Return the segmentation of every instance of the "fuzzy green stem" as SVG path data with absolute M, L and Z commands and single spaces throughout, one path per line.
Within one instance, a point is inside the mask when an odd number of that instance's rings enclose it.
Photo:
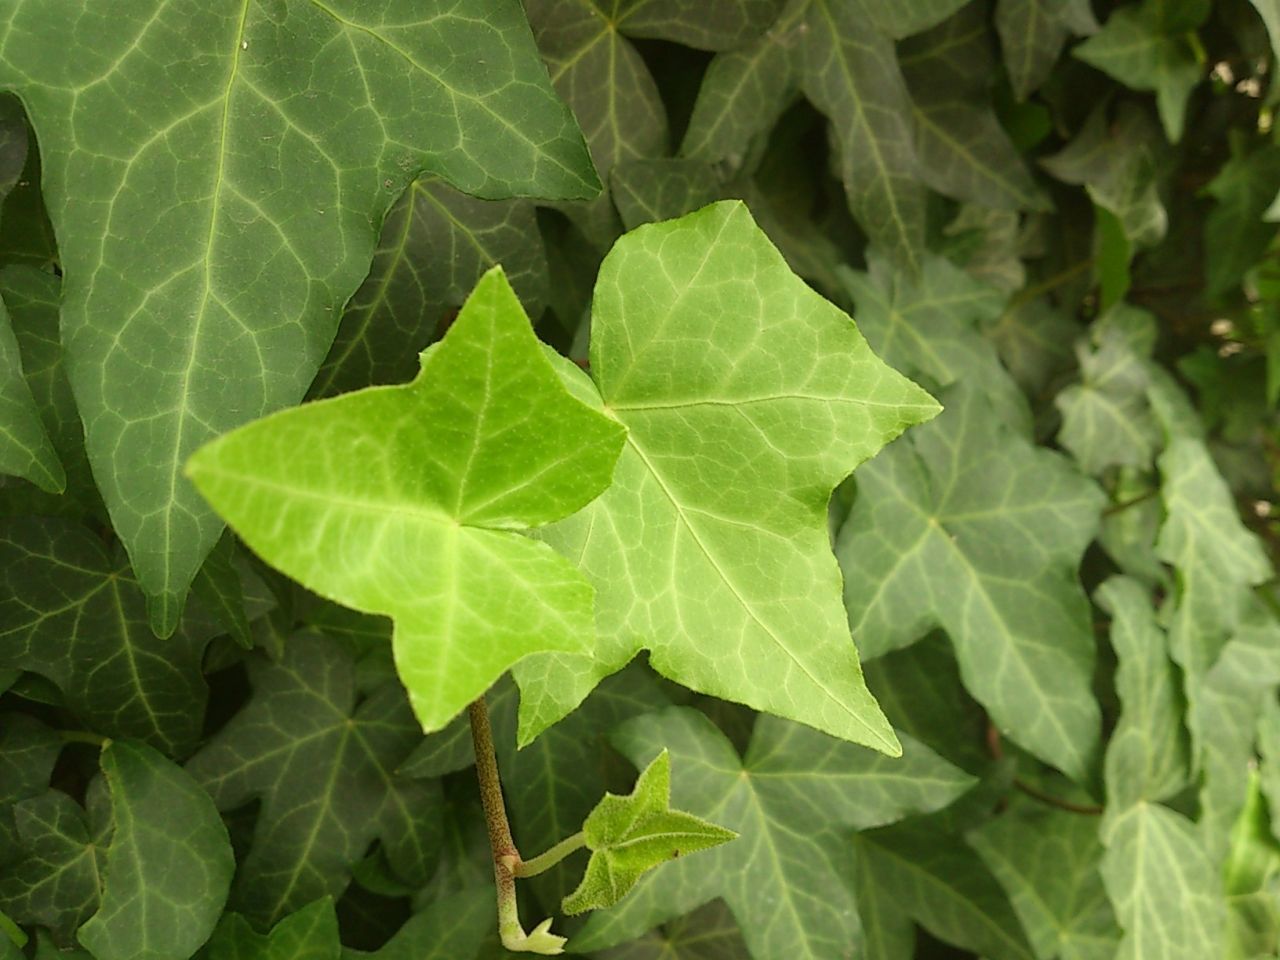
M 499 933 L 504 947 L 511 951 L 550 954 L 562 953 L 565 939 L 549 933 L 550 920 L 543 921 L 530 934 L 525 932 L 519 919 L 514 876 L 522 861 L 513 840 L 505 808 L 487 706 L 482 695 L 468 707 L 481 796 L 494 865 Z
M 559 842 L 540 855 L 526 860 L 515 862 L 512 871 L 517 878 L 532 877 L 544 872 L 571 854 L 584 847 L 586 843 L 584 832 L 579 832 Z

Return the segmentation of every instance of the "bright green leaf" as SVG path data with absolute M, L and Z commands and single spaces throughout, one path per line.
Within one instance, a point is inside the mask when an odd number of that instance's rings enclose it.
M 251 847 L 242 858 L 230 908 L 267 927 L 324 895 L 338 897 L 347 886 L 352 866 L 364 857 L 372 840 L 380 838 L 393 868 L 411 882 L 426 882 L 439 844 L 437 816 L 440 790 L 435 783 L 400 779 L 394 771 L 420 740 L 400 686 L 393 679 L 357 703 L 354 661 L 338 642 L 311 635 L 292 637 L 279 665 L 256 658 L 248 661 L 254 697 L 186 766 L 222 811 L 234 810 L 257 798 L 262 803 Z
M 612 672 L 646 646 L 654 669 L 687 687 L 810 724 L 838 736 L 896 753 L 893 735 L 866 690 L 839 603 L 839 572 L 830 551 L 825 507 L 832 487 L 888 440 L 937 411 L 932 398 L 877 360 L 848 317 L 795 276 L 740 203 L 725 202 L 672 222 L 641 227 L 619 242 L 602 267 L 593 302 L 591 369 L 603 405 L 629 429 L 611 489 L 577 515 L 539 534 L 576 563 L 596 586 L 597 666 L 563 663 L 533 696 L 532 674 L 549 669 L 532 661 L 517 667 L 517 678 L 540 724 L 522 723 L 521 740 L 526 743 L 557 711 L 538 708 L 538 700 L 555 700 L 565 712 L 590 689 L 594 674 Z M 576 678 L 574 696 L 565 696 L 570 671 Z
M 736 833 L 685 812 L 670 809 L 670 756 L 664 749 L 640 774 L 632 793 L 626 796 L 606 794 L 585 820 L 582 832 L 591 855 L 580 885 L 562 901 L 565 912 L 571 914 L 612 906 L 627 894 L 644 873 L 675 858 L 714 847 L 737 838 Z
M 44 181 L 67 278 L 62 326 L 68 365 L 104 497 L 154 607 L 152 620 L 160 634 L 172 632 L 195 571 L 220 534 L 221 524 L 179 474 L 190 452 L 219 433 L 301 399 L 332 340 L 340 308 L 366 273 L 381 214 L 413 175 L 427 169 L 480 196 L 590 197 L 598 187 L 575 122 L 551 89 L 520 11 L 515 4 L 340 0 L 325 3 L 221 4 L 144 0 L 123 11 L 112 0 L 22 0 L 5 20 L 0 85 L 19 91 L 41 141 Z
M 209 797 L 186 773 L 146 745 L 116 740 L 102 749 L 101 764 L 110 791 L 113 831 L 106 854 L 101 907 L 78 931 L 79 940 L 99 960 L 186 960 L 210 937 L 225 903 L 235 863 L 225 827 Z
M 1099 740 L 1099 712 L 1091 691 L 1094 645 L 1087 602 L 1075 574 L 1080 555 L 1093 536 L 1102 504 L 1102 494 L 1059 455 L 1033 446 L 997 420 L 989 403 L 966 384 L 944 393 L 945 413 L 858 471 L 858 496 L 835 546 L 845 574 L 845 598 L 855 639 L 872 656 L 915 642 L 935 625 L 945 629 L 953 642 L 966 688 L 986 707 L 1002 732 L 1079 781 L 1087 777 Z
M 487 273 L 442 342 L 423 354 L 421 372 L 409 385 L 370 389 L 276 414 L 217 440 L 193 457 L 189 470 L 198 487 L 256 553 L 319 594 L 360 610 L 393 616 L 396 665 L 424 731 L 440 729 L 520 658 L 537 651 L 590 649 L 591 589 L 567 561 L 515 532 L 572 514 L 607 486 L 625 432 L 617 423 L 593 411 L 565 391 L 500 269 Z

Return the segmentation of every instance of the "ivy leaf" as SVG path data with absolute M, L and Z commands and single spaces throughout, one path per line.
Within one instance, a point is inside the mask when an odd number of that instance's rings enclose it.
M 1243 807 L 1248 792 L 1249 768 L 1256 761 L 1255 734 L 1266 700 L 1274 696 L 1280 681 L 1280 628 L 1269 613 L 1254 606 L 1243 617 L 1239 627 L 1199 685 L 1190 706 L 1189 721 L 1197 747 L 1196 758 L 1204 773 L 1199 796 L 1201 811 L 1199 832 L 1211 863 L 1222 863 L 1228 853 L 1230 833 Z
M 1217 202 L 1205 221 L 1205 293 L 1211 298 L 1222 298 L 1239 286 L 1246 271 L 1259 261 L 1279 228 L 1273 223 L 1267 222 L 1263 216 L 1280 189 L 1280 147 L 1268 145 L 1252 152 L 1233 155 L 1206 189 Z
M 910 101 L 890 37 L 867 25 L 873 18 L 868 0 L 811 0 L 806 22 L 806 45 L 801 59 L 804 95 L 830 119 L 839 145 L 840 169 L 852 212 L 869 236 L 900 268 L 916 273 L 924 246 L 926 192 L 917 178 L 917 161 L 910 122 Z
M 1092 323 L 1088 340 L 1077 345 L 1081 383 L 1063 389 L 1054 400 L 1063 417 L 1058 439 L 1087 473 L 1099 475 L 1108 467 L 1120 465 L 1148 467 L 1162 439 L 1147 402 L 1149 356 L 1156 342 L 1156 324 L 1150 313 L 1121 303 Z
M 84 810 L 68 795 L 56 789 L 14 806 L 14 820 L 26 856 L 6 868 L 0 879 L 0 908 L 22 923 L 47 927 L 59 945 L 73 945 L 76 929 L 99 909 L 103 855 L 112 825 L 109 811 L 95 811 L 96 830 Z M 94 806 L 95 791 L 90 791 L 90 805 Z
M 1106 888 L 1124 933 L 1116 960 L 1144 960 L 1149 957 L 1163 957 L 1172 960 L 1201 960 L 1224 955 L 1225 904 L 1220 873 L 1212 867 L 1192 822 L 1166 807 L 1141 801 L 1124 810 L 1109 815 L 1102 837 L 1107 848 L 1101 867 Z
M 322 898 L 279 921 L 266 936 L 257 933 L 240 914 L 230 913 L 224 915 L 208 945 L 207 960 L 339 960 L 342 951 L 336 914 L 331 899 Z
M 747 949 L 731 913 L 722 901 L 716 900 L 629 943 L 597 954 L 600 960 L 736 960 L 747 955 Z
M 0 299 L 0 473 L 23 477 L 50 493 L 60 493 L 65 488 L 66 478 L 52 443 L 46 433 L 29 386 L 23 372 L 22 359 L 6 305 Z
M 254 417 L 299 401 L 332 340 L 340 308 L 365 275 L 383 210 L 413 175 L 426 169 L 479 196 L 591 197 L 598 188 L 578 128 L 549 85 L 519 8 L 509 4 L 398 1 L 383 9 L 356 2 L 221 6 L 148 0 L 122 17 L 111 2 L 24 2 L 6 20 L 4 35 L 21 55 L 5 58 L 0 84 L 20 92 L 41 141 L 45 187 L 67 277 L 61 328 L 92 460 L 115 526 L 154 605 L 153 624 L 162 635 L 174 630 L 190 582 L 222 525 L 180 475 L 182 464 L 201 443 Z M 67 23 L 80 23 L 84 32 L 68 36 Z
M 679 220 L 640 227 L 618 243 L 602 267 L 593 304 L 591 367 L 601 401 L 629 430 L 610 490 L 576 515 L 539 535 L 579 565 L 596 587 L 597 663 L 581 659 L 549 673 L 535 662 L 517 668 L 517 678 L 538 726 L 522 721 L 521 743 L 580 700 L 598 676 L 621 667 L 644 645 L 655 670 L 687 687 L 810 724 L 834 735 L 896 753 L 894 736 L 866 690 L 838 601 L 839 572 L 830 553 L 826 511 L 830 490 L 855 466 L 904 429 L 935 414 L 933 399 L 876 359 L 848 317 L 795 277 L 740 203 L 723 201 Z M 558 707 L 542 710 L 537 701 L 550 699 Z M 564 692 L 570 677 L 577 683 L 571 697 Z M 698 448 L 696 464 L 686 454 Z
M 1158 461 L 1166 519 L 1156 543 L 1157 557 L 1176 568 L 1178 584 L 1165 612 L 1172 657 L 1185 670 L 1188 695 L 1194 700 L 1197 684 L 1216 659 L 1250 599 L 1251 587 L 1272 577 L 1272 569 L 1260 541 L 1241 521 L 1233 496 L 1202 440 L 1189 436 L 1173 436 Z M 1166 431 L 1172 429 L 1166 418 Z
M 995 22 L 1000 38 L 1004 61 L 1017 100 L 1025 100 L 1042 85 L 1049 75 L 1070 33 L 1090 33 L 1098 28 L 1087 0 L 997 0 Z
M 515 662 L 536 650 L 584 651 L 591 635 L 591 588 L 566 560 L 515 532 L 572 514 L 607 486 L 625 431 L 573 398 L 562 385 L 499 267 L 486 274 L 441 342 L 423 355 L 420 375 L 408 385 L 370 389 L 276 414 L 214 441 L 192 458 L 189 470 L 198 487 L 252 549 L 274 566 L 322 595 L 365 612 L 389 615 L 396 621 L 393 643 L 397 668 L 424 731 L 439 730 Z
M 977 850 L 1008 896 L 1038 957 L 1065 960 L 1113 960 L 1119 943 L 1119 931 L 1098 870 L 1104 851 L 1098 837 L 1097 820 L 1075 813 L 1019 804 L 966 835 L 967 843 Z
M 548 294 L 547 263 L 532 204 L 522 200 L 482 200 L 457 191 L 438 178 L 424 177 L 415 181 L 388 213 L 369 274 L 346 308 L 331 350 L 310 390 L 311 397 L 324 397 L 374 384 L 397 383 L 413 378 L 417 356 L 449 308 L 459 307 L 485 272 L 499 262 L 529 315 L 538 318 Z
M 339 896 L 347 886 L 352 866 L 366 855 L 370 843 L 379 837 L 394 869 L 409 881 L 426 882 L 439 840 L 435 813 L 440 799 L 436 783 L 398 779 L 395 770 L 420 739 L 399 685 L 391 680 L 357 704 L 355 662 L 339 643 L 326 638 L 303 635 L 290 640 L 278 665 L 255 658 L 248 662 L 254 697 L 186 766 L 190 773 L 210 794 L 220 810 L 229 811 L 260 798 L 261 808 L 250 851 L 242 859 L 230 906 L 257 925 L 268 926 L 324 895 Z
M 947 805 L 975 782 L 909 738 L 904 738 L 904 756 L 895 761 L 798 725 L 766 716 L 759 718 L 745 760 L 703 714 L 686 708 L 672 708 L 622 724 L 614 741 L 638 767 L 668 748 L 679 773 L 673 786 L 676 805 L 739 832 L 741 839 L 690 860 L 677 860 L 640 881 L 633 892 L 615 908 L 596 912 L 573 942 L 576 950 L 591 951 L 622 943 L 667 920 L 721 896 L 737 918 L 751 955 L 758 960 L 826 960 L 858 946 L 860 936 L 855 905 L 836 851 L 844 845 L 836 831 L 845 828 L 868 828 Z
M 149 747 L 127 741 L 113 741 L 103 748 L 100 761 L 110 793 L 113 831 L 106 858 L 100 909 L 78 931 L 79 940 L 99 960 L 173 960 L 190 957 L 210 936 L 224 907 L 235 864 L 226 830 L 212 802 L 189 775 Z
M 1099 712 L 1091 690 L 1094 648 L 1088 605 L 1074 571 L 1095 530 L 1104 497 L 1060 456 L 1032 445 L 997 420 L 984 398 L 960 383 L 943 395 L 947 408 L 938 419 L 889 449 L 858 472 L 858 497 L 838 537 L 836 551 L 845 572 L 845 598 L 855 639 L 870 657 L 912 643 L 936 625 L 947 631 L 955 647 L 965 686 L 1012 739 L 1079 781 L 1087 778 L 1099 739 Z
M 20 712 L 0 714 L 0 772 L 0 868 L 21 857 L 21 843 L 14 817 L 14 807 L 23 801 L 42 795 L 48 787 L 53 770 L 63 745 L 58 734 L 36 719 Z
M 66 706 L 90 727 L 107 735 L 138 738 L 174 757 L 187 756 L 200 737 L 208 691 L 201 667 L 205 648 L 216 631 L 193 609 L 188 612 L 177 635 L 160 641 L 148 627 L 144 598 L 123 555 L 112 559 L 100 540 L 79 524 L 60 519 L 28 517 L 0 522 L 0 666 L 32 671 L 50 679 L 60 689 Z
M 1015 146 L 1009 139 L 990 104 L 985 82 L 994 69 L 988 14 L 984 7 L 971 3 L 934 29 L 905 41 L 901 51 L 902 68 L 911 94 L 920 176 L 926 184 L 944 195 L 1002 210 L 1045 210 L 1051 207 L 1046 193 L 1034 182 Z
M 1134 248 L 1153 246 L 1164 237 L 1168 226 L 1168 215 L 1161 201 L 1156 176 L 1157 158 L 1163 150 L 1163 138 L 1146 113 L 1132 103 L 1121 103 L 1114 120 L 1109 120 L 1105 104 L 1101 105 L 1090 114 L 1082 128 L 1062 151 L 1039 161 L 1043 167 L 1065 183 L 1083 185 L 1094 203 L 1115 215 L 1123 225 L 1125 236 Z
M 588 816 L 583 826 L 584 841 L 591 854 L 581 884 L 563 900 L 564 912 L 574 914 L 612 906 L 627 894 L 644 873 L 666 862 L 690 853 L 709 849 L 737 838 L 736 833 L 685 812 L 670 809 L 670 756 L 664 749 L 641 773 L 631 794 L 624 796 L 606 794 Z
M 1035 956 L 1002 889 L 977 856 L 958 839 L 928 831 L 909 823 L 859 835 L 856 846 L 859 856 L 869 859 L 868 869 L 893 901 L 939 938 L 974 951 L 993 960 L 1032 960 Z
M 1168 33 L 1159 18 L 1163 3 L 1144 4 L 1118 8 L 1109 18 L 1101 30 L 1076 48 L 1074 55 L 1133 89 L 1155 92 L 1162 125 L 1170 141 L 1177 144 L 1183 132 L 1187 103 L 1191 93 L 1204 73 L 1184 32 Z
M 1096 595 L 1099 605 L 1112 614 L 1111 640 L 1119 661 L 1115 683 L 1124 708 L 1107 748 L 1105 772 L 1108 802 L 1122 809 L 1142 800 L 1159 801 L 1175 794 L 1188 782 L 1189 754 L 1183 720 L 1184 704 L 1176 672 L 1168 656 L 1168 645 L 1164 632 L 1157 627 L 1149 596 L 1136 580 L 1115 576 L 1102 584 Z
M 917 281 L 893 269 L 884 258 L 869 254 L 867 274 L 843 266 L 837 269 L 842 283 L 855 303 L 859 327 L 878 356 L 899 371 L 944 387 L 961 380 L 974 384 L 990 395 L 993 413 L 1026 434 L 1030 432 L 1031 418 L 1024 395 L 1003 367 L 992 342 L 979 331 L 1000 318 L 1005 300 L 998 290 L 971 277 L 941 257 L 927 256 Z

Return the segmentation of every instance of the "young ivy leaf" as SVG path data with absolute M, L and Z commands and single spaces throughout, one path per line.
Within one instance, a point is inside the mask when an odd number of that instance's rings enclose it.
M 648 870 L 688 853 L 704 850 L 735 839 L 739 834 L 685 812 L 670 809 L 670 756 L 664 749 L 640 775 L 631 794 L 625 797 L 607 793 L 584 822 L 583 831 L 587 846 L 592 852 L 583 878 L 577 889 L 564 898 L 562 905 L 567 914 L 576 914 L 611 906 L 619 901 Z
M 575 706 L 600 677 L 619 668 L 645 646 L 657 671 L 687 687 L 808 724 L 833 735 L 895 754 L 899 744 L 864 683 L 840 600 L 840 574 L 832 555 L 826 517 L 830 493 L 854 468 L 911 425 L 931 418 L 939 408 L 930 396 L 876 358 L 850 318 L 796 276 L 741 203 L 726 200 L 674 221 L 642 226 L 621 239 L 602 265 L 593 300 L 591 372 L 601 404 L 629 429 L 611 489 L 585 510 L 538 534 L 583 569 L 597 589 L 597 659 L 559 657 L 555 670 L 533 658 L 515 671 L 522 693 L 520 741 L 527 742 Z
M 568 561 L 517 532 L 562 518 L 581 508 L 608 485 L 625 435 L 623 427 L 573 398 L 561 383 L 499 267 L 484 275 L 443 341 L 423 353 L 420 376 L 407 385 L 369 389 L 289 410 L 238 429 L 203 448 L 189 461 L 189 474 L 201 492 L 258 555 L 320 595 L 363 611 L 392 616 L 395 662 L 424 731 L 438 730 L 517 661 L 534 651 L 586 651 L 592 635 L 592 589 Z

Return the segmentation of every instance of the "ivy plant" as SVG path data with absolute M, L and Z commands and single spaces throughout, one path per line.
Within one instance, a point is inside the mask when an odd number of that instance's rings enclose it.
M 1280 133 L 1280 7 L 1272 0 L 599 0 L 5 0 L 0 17 L 0 958 L 119 960 L 492 960 L 518 952 L 626 960 L 940 960 L 1280 959 L 1280 513 Z

